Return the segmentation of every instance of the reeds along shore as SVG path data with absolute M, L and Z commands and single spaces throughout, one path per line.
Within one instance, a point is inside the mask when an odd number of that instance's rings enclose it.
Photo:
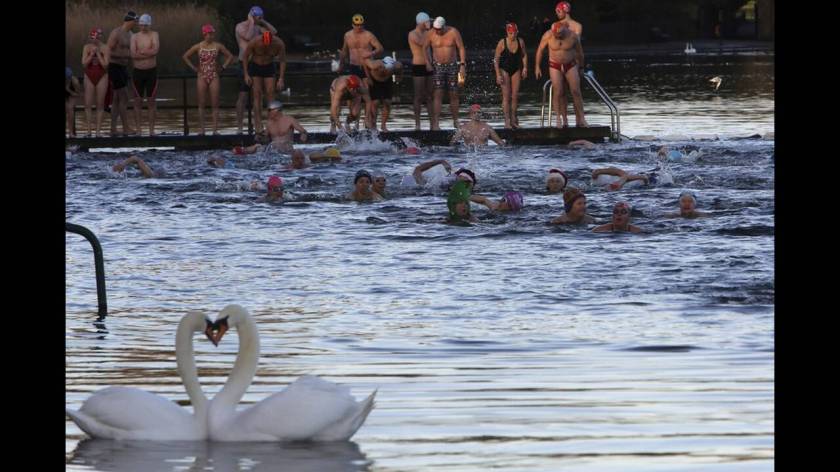
M 145 7 L 141 5 L 125 7 L 118 6 L 94 8 L 84 3 L 78 4 L 65 3 L 66 19 L 65 55 L 67 64 L 77 76 L 83 74 L 81 62 L 83 45 L 87 42 L 90 30 L 95 27 L 101 27 L 106 39 L 112 29 L 120 25 L 126 12 L 131 9 L 139 15 L 149 13 L 152 17 L 151 29 L 159 32 L 161 42 L 160 51 L 157 57 L 158 69 L 159 74 L 183 73 L 188 71 L 180 56 L 191 46 L 202 40 L 200 31 L 203 24 L 210 23 L 217 27 L 216 40 L 222 42 L 234 55 L 238 51 L 231 32 L 225 31 L 215 10 L 206 6 L 184 5 L 152 5 Z

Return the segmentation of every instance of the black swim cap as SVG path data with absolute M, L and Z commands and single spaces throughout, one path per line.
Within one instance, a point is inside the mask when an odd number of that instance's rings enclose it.
M 367 177 L 371 183 L 373 180 L 371 174 L 367 171 L 363 169 L 364 170 L 359 170 L 356 174 L 354 180 L 354 184 L 356 184 L 360 178 L 365 177 Z
M 453 174 L 457 176 L 458 174 L 463 173 L 467 174 L 472 180 L 473 187 L 477 186 L 477 180 L 475 175 L 471 170 L 464 168 L 460 168 Z
M 136 13 L 132 11 L 128 11 L 125 16 L 124 19 L 124 21 L 134 21 L 138 19 L 138 17 Z

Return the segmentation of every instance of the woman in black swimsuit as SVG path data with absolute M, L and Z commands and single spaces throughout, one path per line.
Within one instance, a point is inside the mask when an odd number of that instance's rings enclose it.
M 501 87 L 503 108 L 506 129 L 519 128 L 517 114 L 519 89 L 521 80 L 527 78 L 527 55 L 524 42 L 518 35 L 518 27 L 514 22 L 506 23 L 506 37 L 499 41 L 495 51 L 494 64 L 497 84 Z

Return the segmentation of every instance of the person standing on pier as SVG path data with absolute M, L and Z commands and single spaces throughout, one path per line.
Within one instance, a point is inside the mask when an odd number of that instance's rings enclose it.
M 258 134 L 263 132 L 262 123 L 263 93 L 269 103 L 273 101 L 275 88 L 279 91 L 284 88 L 284 78 L 286 67 L 286 54 L 284 42 L 268 30 L 264 30 L 262 34 L 249 42 L 243 57 L 244 79 L 247 84 L 252 87 L 255 131 Z M 279 75 L 275 81 L 275 76 L 277 72 L 277 67 L 274 61 L 274 57 L 278 58 L 279 66 Z
M 584 61 L 583 50 L 578 36 L 569 27 L 566 23 L 558 22 L 553 25 L 551 30 L 544 34 L 536 53 L 535 64 L 535 78 L 540 79 L 542 72 L 540 66 L 543 52 L 547 47 L 549 51 L 549 72 L 554 92 L 552 104 L 557 114 L 557 127 L 568 127 L 568 120 L 565 108 L 564 87 L 564 82 L 568 81 L 569 87 L 572 94 L 576 119 L 576 126 L 581 127 L 588 126 L 584 118 L 583 102 L 580 87 L 580 68 Z
M 130 45 L 130 49 L 134 64 L 133 74 L 134 110 L 138 134 L 141 133 L 141 113 L 143 98 L 146 97 L 146 101 L 149 112 L 149 135 L 154 136 L 156 104 L 157 80 L 156 58 L 160 45 L 158 32 L 150 30 L 152 19 L 147 12 L 139 17 L 140 32 L 132 35 Z
M 239 83 L 239 92 L 236 104 L 236 115 L 238 130 L 238 134 L 242 134 L 243 125 L 244 111 L 250 87 L 245 81 L 245 70 L 243 62 L 245 51 L 250 41 L 259 36 L 261 32 L 261 28 L 267 29 L 273 35 L 277 35 L 277 30 L 263 18 L 263 10 L 258 6 L 253 6 L 249 11 L 247 19 L 237 24 L 235 28 L 235 34 L 239 49 L 238 56 L 239 61 L 237 71 L 237 76 Z
M 90 30 L 88 43 L 83 47 L 82 56 L 82 64 L 84 68 L 85 108 L 85 113 L 87 124 L 87 137 L 91 137 L 93 131 L 91 107 L 96 101 L 96 117 L 95 136 L 99 137 L 104 112 L 106 95 L 109 81 L 107 71 L 108 62 L 107 57 L 107 45 L 101 41 L 103 37 L 103 29 L 94 27 Z
M 339 63 L 344 64 L 346 63 L 345 74 L 352 75 L 356 75 L 362 78 L 366 77 L 363 65 L 364 60 L 382 55 L 384 49 L 382 45 L 374 34 L 364 28 L 365 21 L 363 16 L 357 13 L 352 16 L 352 29 L 348 31 L 344 34 L 344 41 L 339 56 Z
M 512 22 L 508 22 L 505 28 L 507 36 L 499 41 L 495 49 L 494 64 L 497 84 L 501 87 L 504 119 L 506 129 L 519 128 L 517 114 L 519 90 L 521 81 L 527 78 L 527 55 L 524 42 L 518 35 L 518 26 Z
M 416 17 L 416 27 L 408 33 L 408 42 L 412 55 L 412 72 L 414 87 L 414 99 L 413 106 L 415 122 L 415 130 L 420 132 L 421 103 L 426 105 L 427 112 L 431 117 L 431 97 L 433 85 L 433 69 L 431 63 L 427 59 L 426 51 L 423 46 L 427 37 L 430 33 L 431 25 L 431 20 L 428 14 L 424 12 L 419 12 Z
M 197 95 L 200 126 L 201 130 L 199 135 L 205 135 L 204 116 L 204 108 L 208 91 L 210 98 L 212 110 L 213 130 L 214 135 L 218 135 L 218 114 L 220 81 L 219 72 L 223 71 L 235 58 L 221 43 L 214 40 L 215 28 L 209 24 L 205 24 L 201 29 L 204 39 L 190 48 L 182 57 L 184 61 L 193 71 L 197 72 Z M 220 70 L 216 59 L 220 51 L 226 58 Z M 197 52 L 199 59 L 198 68 L 192 63 L 190 57 Z
M 117 135 L 117 117 L 121 119 L 123 127 L 123 135 L 132 135 L 136 132 L 129 126 L 127 108 L 129 99 L 127 87 L 129 83 L 128 65 L 131 57 L 130 48 L 132 35 L 131 31 L 137 20 L 136 12 L 128 11 L 124 17 L 123 24 L 112 30 L 107 41 L 108 50 L 110 54 L 108 58 L 108 74 L 113 92 L 113 99 L 111 117 L 111 136 Z
M 434 91 L 433 110 L 431 118 L 431 130 L 440 130 L 439 121 L 442 106 L 443 94 L 444 89 L 449 90 L 450 108 L 455 129 L 459 128 L 459 100 L 458 87 L 463 85 L 466 80 L 466 51 L 460 32 L 452 26 L 447 26 L 444 17 L 438 16 L 433 23 L 433 32 L 427 35 L 424 45 L 424 51 L 431 49 L 431 56 L 427 57 L 428 62 L 434 64 Z

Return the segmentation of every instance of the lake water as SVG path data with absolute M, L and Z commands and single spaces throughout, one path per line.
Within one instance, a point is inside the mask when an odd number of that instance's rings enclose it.
M 166 177 L 142 180 L 134 170 L 120 176 L 108 170 L 118 157 L 107 153 L 78 153 L 66 160 L 66 220 L 91 228 L 103 244 L 110 316 L 95 325 L 96 295 L 91 249 L 83 237 L 66 234 L 66 349 L 67 407 L 77 409 L 92 392 L 109 385 L 126 385 L 151 391 L 181 403 L 187 400 L 174 366 L 174 332 L 181 315 L 196 308 L 214 314 L 229 303 L 239 303 L 256 315 L 263 352 L 257 375 L 242 403 L 257 402 L 306 373 L 349 386 L 359 400 L 378 387 L 377 406 L 349 444 L 306 444 L 126 443 L 89 440 L 68 418 L 66 429 L 67 470 L 104 471 L 246 470 L 519 471 L 768 471 L 774 464 L 774 140 L 736 138 L 773 132 L 773 56 L 643 58 L 595 63 L 597 77 L 621 109 L 623 134 L 657 136 L 653 142 L 628 140 L 587 151 L 545 146 L 484 149 L 424 148 L 420 156 L 407 156 L 383 143 L 355 143 L 343 149 L 344 162 L 285 173 L 286 156 L 250 156 L 231 169 L 211 169 L 204 164 L 209 152 L 147 151 L 142 158 Z M 400 178 L 426 159 L 447 159 L 454 167 L 467 165 L 478 174 L 477 193 L 495 197 L 514 189 L 525 193 L 524 211 L 497 216 L 474 204 L 479 223 L 466 227 L 444 225 L 445 198 L 437 191 L 399 189 Z M 562 196 L 545 194 L 545 172 L 559 166 L 587 193 L 589 213 L 606 223 L 616 200 L 634 204 L 634 223 L 647 230 L 641 235 L 593 234 L 585 228 L 553 227 L 546 222 L 562 213 Z M 639 172 L 656 166 L 655 149 L 665 144 L 701 157 L 669 164 L 677 185 L 606 192 L 588 185 L 591 169 L 612 165 Z M 196 337 L 199 373 L 209 397 L 221 389 L 237 351 L 233 334 L 217 348 Z M 356 204 L 343 199 L 360 167 L 387 175 L 390 198 L 378 204 Z M 258 204 L 249 184 L 274 174 L 284 177 L 288 201 L 281 205 Z M 665 219 L 684 188 L 697 192 L 699 209 L 711 217 L 693 220 Z M 311 130 L 323 130 L 322 109 L 291 110 Z M 586 94 L 589 123 L 609 123 L 604 107 Z M 539 107 L 523 107 L 522 125 L 538 125 Z M 413 127 L 409 110 L 396 112 L 394 130 Z M 707 81 L 716 75 L 725 79 L 717 92 Z

